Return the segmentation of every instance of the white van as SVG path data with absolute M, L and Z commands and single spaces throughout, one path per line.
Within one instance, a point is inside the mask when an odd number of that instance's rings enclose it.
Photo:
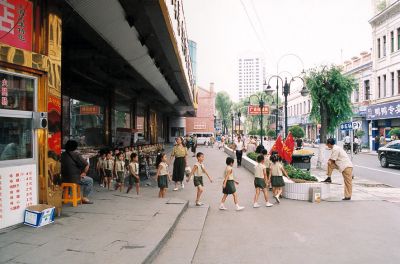
M 209 142 L 211 137 L 215 135 L 214 134 L 213 132 L 203 132 L 199 133 L 189 133 L 189 135 L 196 135 L 197 137 L 197 144 L 200 145 L 205 145 L 206 142 Z

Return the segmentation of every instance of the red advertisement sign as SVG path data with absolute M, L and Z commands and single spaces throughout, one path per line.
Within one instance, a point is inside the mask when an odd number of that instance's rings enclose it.
M 11 46 L 27 50 L 32 50 L 32 2 L 25 0 L 0 0 L 0 42 L 7 44 Z
M 248 115 L 261 115 L 261 108 L 258 106 L 253 105 L 249 105 L 248 108 Z M 264 106 L 263 109 L 262 113 L 263 115 L 266 114 L 264 115 L 270 114 L 270 111 L 269 106 Z
M 84 106 L 80 106 L 80 114 L 83 115 L 99 115 L 100 113 L 100 107 L 98 106 L 90 105 L 86 105 Z

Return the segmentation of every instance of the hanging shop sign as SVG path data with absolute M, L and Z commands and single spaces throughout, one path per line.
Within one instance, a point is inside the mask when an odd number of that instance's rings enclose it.
M 261 108 L 259 106 L 253 105 L 249 105 L 248 108 L 248 115 L 261 115 Z M 262 110 L 262 114 L 264 115 L 264 114 L 266 115 L 270 114 L 269 107 L 270 106 L 264 106 Z
M 82 105 L 84 106 L 80 106 L 80 114 L 83 115 L 100 115 L 100 108 L 99 106 L 91 105 Z
M 392 102 L 383 104 L 368 106 L 367 111 L 367 120 L 389 119 L 396 118 L 400 118 L 400 101 L 396 101 L 398 102 Z
M 32 51 L 32 2 L 27 0 L 0 0 L 0 40 L 1 42 L 14 47 Z
M 31 164 L 28 165 L 0 168 L 0 229 L 21 223 L 24 221 L 24 212 L 26 207 L 37 204 L 38 198 L 38 182 L 36 164 Z

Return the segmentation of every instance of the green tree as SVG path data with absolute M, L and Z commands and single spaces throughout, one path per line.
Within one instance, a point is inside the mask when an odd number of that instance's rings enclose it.
M 365 133 L 365 131 L 361 130 L 357 130 L 355 134 L 357 137 L 361 138 Z
M 289 128 L 289 132 L 291 132 L 294 138 L 303 138 L 305 134 L 305 132 L 303 128 L 299 126 L 293 126 Z
M 267 131 L 267 135 L 268 137 L 275 138 L 276 136 L 276 131 L 275 130 L 271 130 L 271 129 Z
M 248 133 L 248 135 L 257 135 L 257 131 L 255 130 L 250 130 Z
M 393 136 L 397 138 L 400 138 L 400 128 L 394 128 L 389 131 L 389 136 L 393 137 L 391 136 Z
M 313 69 L 308 72 L 306 79 L 306 84 L 310 92 L 312 101 L 311 118 L 320 123 L 321 124 L 320 135 L 320 143 L 326 143 L 328 133 L 333 133 L 340 123 L 349 120 L 352 115 L 352 111 L 350 97 L 355 86 L 355 82 L 353 78 L 342 74 L 339 67 L 331 66 L 327 71 L 325 66 L 322 70 L 317 69 Z
M 232 101 L 228 93 L 226 92 L 218 92 L 216 96 L 216 100 L 215 104 L 220 118 L 221 118 L 223 126 L 223 130 L 225 134 L 227 132 L 228 124 L 230 124 L 231 120 L 230 114 L 231 114 L 232 105 Z
M 258 129 L 257 132 L 257 134 L 255 135 L 260 136 L 261 135 L 262 136 L 266 136 L 266 131 L 264 128 L 261 132 L 261 129 Z

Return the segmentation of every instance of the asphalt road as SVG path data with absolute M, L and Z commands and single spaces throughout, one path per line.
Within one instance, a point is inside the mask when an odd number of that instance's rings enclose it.
M 381 167 L 377 155 L 374 153 L 361 153 L 353 156 L 354 176 L 370 180 L 389 185 L 395 187 L 400 187 L 400 166 L 396 166 L 390 165 L 390 167 L 386 168 Z M 312 159 L 313 163 L 316 163 L 318 153 L 318 149 L 314 148 L 307 148 L 314 151 L 315 155 Z M 327 150 L 324 150 L 324 157 L 325 163 L 328 159 L 331 152 Z

